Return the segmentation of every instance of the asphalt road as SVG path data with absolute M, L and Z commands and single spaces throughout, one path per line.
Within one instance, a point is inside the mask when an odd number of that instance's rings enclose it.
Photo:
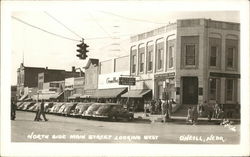
M 172 122 L 164 123 L 152 123 L 141 120 L 136 120 L 132 122 L 127 122 L 123 121 L 115 122 L 92 120 L 60 116 L 48 114 L 46 115 L 49 120 L 48 122 L 34 122 L 35 113 L 31 112 L 17 111 L 16 120 L 11 122 L 12 132 L 11 136 L 12 142 L 52 142 L 75 143 L 134 143 L 179 144 L 238 144 L 240 139 L 240 125 L 227 126 L 202 124 L 198 125 L 189 125 Z

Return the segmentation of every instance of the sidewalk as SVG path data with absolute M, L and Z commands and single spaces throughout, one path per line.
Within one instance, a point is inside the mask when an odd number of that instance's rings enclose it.
M 148 120 L 152 122 L 150 123 L 162 123 L 163 121 L 163 116 L 158 114 L 154 114 L 152 115 L 149 113 L 148 112 L 146 116 L 143 112 L 135 112 L 134 114 L 134 118 L 140 120 L 140 119 L 143 120 Z M 210 122 L 206 117 L 199 117 L 198 120 L 198 124 L 220 124 L 221 120 L 213 118 L 212 118 Z M 171 116 L 171 120 L 168 122 L 172 123 L 170 122 L 181 124 L 186 124 L 186 117 L 178 116 Z M 240 123 L 240 119 L 230 119 L 230 121 L 232 121 L 236 123 Z

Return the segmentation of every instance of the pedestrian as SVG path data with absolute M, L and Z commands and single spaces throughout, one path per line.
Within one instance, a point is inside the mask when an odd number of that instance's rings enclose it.
M 39 106 L 38 111 L 38 113 L 35 119 L 37 121 L 39 121 L 41 119 L 40 117 L 42 114 L 44 121 L 48 121 L 48 120 L 45 115 L 45 109 L 44 105 L 44 101 L 43 99 Z
M 162 102 L 160 98 L 159 100 L 158 111 L 159 115 L 161 112 L 161 106 Z
M 218 119 L 220 110 L 220 107 L 217 101 L 216 102 L 214 106 L 215 116 L 216 119 Z
M 16 104 L 13 98 L 11 100 L 11 120 L 15 120 L 16 116 L 16 107 L 17 109 Z
M 150 111 L 151 115 L 154 114 L 155 110 L 155 102 L 153 98 L 150 103 Z
M 187 123 L 192 123 L 192 109 L 193 108 L 189 107 L 187 113 L 187 120 L 186 118 Z
M 197 124 L 198 118 L 198 107 L 197 106 L 193 106 L 192 111 L 192 124 Z
M 40 109 L 41 107 L 39 102 L 37 102 L 37 109 L 36 114 L 34 120 L 35 121 L 40 121 L 41 119 L 39 115 Z M 39 116 L 39 117 L 38 118 L 38 116 Z

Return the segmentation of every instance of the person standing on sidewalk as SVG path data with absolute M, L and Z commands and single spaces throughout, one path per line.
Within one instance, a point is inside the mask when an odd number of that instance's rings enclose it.
M 11 100 L 11 120 L 15 120 L 16 116 L 16 107 L 17 109 L 16 104 L 13 98 Z

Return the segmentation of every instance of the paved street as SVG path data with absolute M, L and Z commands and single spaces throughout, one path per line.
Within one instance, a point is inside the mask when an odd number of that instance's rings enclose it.
M 48 122 L 37 122 L 33 121 L 35 113 L 31 112 L 17 111 L 16 120 L 11 122 L 12 130 L 12 142 L 51 142 L 94 143 L 148 143 L 185 144 L 235 144 L 239 143 L 240 125 L 235 125 L 231 127 L 227 126 L 228 127 L 212 124 L 187 125 L 184 123 L 177 123 L 173 122 L 165 123 L 152 123 L 148 121 L 138 120 L 131 122 L 125 122 L 121 121 L 117 122 L 113 122 L 93 120 L 89 120 L 77 118 L 59 116 L 48 114 L 46 115 L 49 120 Z

